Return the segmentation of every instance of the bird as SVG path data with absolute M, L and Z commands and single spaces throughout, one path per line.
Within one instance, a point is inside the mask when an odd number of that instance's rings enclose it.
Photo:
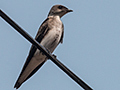
M 61 20 L 61 17 L 70 12 L 73 12 L 73 10 L 71 10 L 66 7 L 62 5 L 54 5 L 50 10 L 47 18 L 41 25 L 39 29 L 35 38 L 35 40 L 48 50 L 48 51 L 52 53 L 58 45 L 58 44 L 63 43 L 64 30 L 64 26 Z M 29 79 L 32 75 L 36 73 L 41 66 L 48 60 L 47 56 L 33 45 L 32 45 L 29 53 L 25 63 L 19 76 L 14 86 L 14 88 L 18 89 L 25 81 Z

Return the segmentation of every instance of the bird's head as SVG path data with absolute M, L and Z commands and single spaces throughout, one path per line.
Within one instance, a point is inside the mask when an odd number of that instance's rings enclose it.
M 67 13 L 69 12 L 73 12 L 73 10 L 69 10 L 69 9 L 62 5 L 54 5 L 51 9 L 48 15 L 49 16 L 55 16 L 56 15 L 61 17 Z

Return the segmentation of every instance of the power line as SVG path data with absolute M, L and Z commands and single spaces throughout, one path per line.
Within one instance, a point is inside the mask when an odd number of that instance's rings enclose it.
M 60 68 L 69 76 L 77 83 L 83 88 L 86 90 L 94 90 L 90 87 L 77 76 L 64 65 L 57 59 L 56 59 L 54 55 L 53 55 L 49 52 L 40 44 L 35 40 L 26 32 L 19 26 L 10 18 L 0 9 L 0 16 L 8 23 L 16 30 L 24 37 L 35 46 L 40 50 L 50 59 Z

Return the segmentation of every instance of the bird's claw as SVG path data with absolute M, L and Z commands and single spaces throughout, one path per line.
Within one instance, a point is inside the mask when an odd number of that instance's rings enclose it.
M 57 57 L 55 54 L 51 55 L 55 58 Z

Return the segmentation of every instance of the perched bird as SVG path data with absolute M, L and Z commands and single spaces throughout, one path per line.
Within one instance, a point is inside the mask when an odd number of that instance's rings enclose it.
M 72 12 L 72 10 L 70 10 L 64 6 L 62 5 L 54 5 L 51 9 L 46 20 L 43 22 L 39 29 L 37 34 L 35 38 L 37 42 L 38 42 L 43 46 L 49 51 L 52 53 L 59 43 L 62 43 L 63 41 L 64 27 L 62 21 L 60 19 L 62 16 L 69 12 Z M 48 58 L 38 49 L 37 49 L 33 44 L 31 48 L 28 56 L 21 72 L 19 76 L 18 80 L 17 80 L 15 85 L 14 88 L 18 89 L 21 85 L 23 83 L 33 75 L 46 61 Z

